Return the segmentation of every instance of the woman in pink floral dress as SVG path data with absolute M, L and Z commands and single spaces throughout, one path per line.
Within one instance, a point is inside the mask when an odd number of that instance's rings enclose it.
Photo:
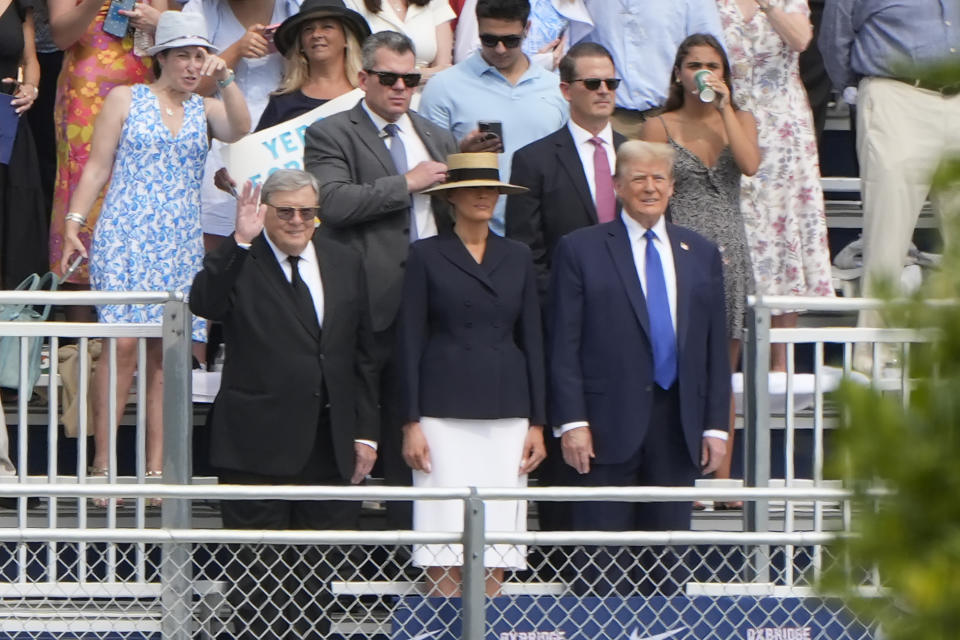
M 761 160 L 759 171 L 752 177 L 743 176 L 741 186 L 741 205 L 758 294 L 771 295 L 832 296 L 831 271 L 817 150 L 810 107 L 798 70 L 798 54 L 809 45 L 812 35 L 807 0 L 717 0 L 724 38 L 732 67 L 733 83 L 739 107 L 752 113 L 756 117 Z M 797 313 L 789 313 L 773 317 L 772 326 L 796 326 Z M 785 370 L 785 350 L 782 345 L 772 353 L 772 367 L 776 370 Z
M 103 32 L 103 25 L 111 0 L 49 0 L 50 23 L 54 41 L 65 53 L 62 71 L 58 80 L 57 99 L 54 116 L 57 140 L 57 172 L 50 229 L 50 269 L 59 273 L 62 255 L 65 220 L 68 204 L 90 154 L 90 143 L 95 121 L 107 94 L 116 86 L 148 82 L 152 78 L 150 57 L 142 57 L 134 52 L 133 27 L 153 33 L 160 12 L 166 8 L 166 0 L 138 2 L 129 13 L 130 29 L 123 38 Z M 102 199 L 102 193 L 91 211 L 80 237 L 88 249 Z M 68 281 L 77 288 L 89 288 L 89 277 L 85 262 Z M 68 310 L 71 319 L 88 319 L 89 312 L 85 306 Z

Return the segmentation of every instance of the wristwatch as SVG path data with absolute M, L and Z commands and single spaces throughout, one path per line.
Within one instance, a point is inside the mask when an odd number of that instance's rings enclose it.
M 228 69 L 228 73 L 227 77 L 222 80 L 218 80 L 217 83 L 219 89 L 223 89 L 231 84 L 235 79 L 235 73 L 233 69 Z

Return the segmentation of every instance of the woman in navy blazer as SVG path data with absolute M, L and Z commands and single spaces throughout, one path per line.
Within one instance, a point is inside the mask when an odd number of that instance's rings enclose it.
M 544 459 L 545 381 L 540 312 L 531 253 L 526 245 L 490 233 L 488 225 L 500 194 L 524 190 L 499 181 L 496 153 L 467 153 L 448 156 L 448 181 L 429 191 L 442 191 L 453 206 L 454 231 L 414 243 L 408 256 L 398 328 L 398 365 L 401 369 L 405 423 L 403 455 L 414 472 L 414 485 L 428 487 L 474 486 L 511 487 L 526 485 L 526 475 Z M 459 593 L 462 552 L 458 545 L 416 545 L 413 562 L 426 567 L 433 595 L 455 595 Z M 414 506 L 414 530 L 461 531 L 463 519 L 461 501 L 417 501 Z M 485 565 L 492 568 L 487 580 L 487 593 L 497 595 L 504 568 L 525 569 L 525 548 L 512 545 L 490 545 L 485 551 Z M 525 530 L 526 508 L 525 501 L 492 501 L 486 505 L 486 524 L 489 531 Z

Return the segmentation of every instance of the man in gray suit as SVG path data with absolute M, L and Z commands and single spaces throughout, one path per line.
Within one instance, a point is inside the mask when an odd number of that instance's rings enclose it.
M 401 458 L 401 418 L 397 411 L 399 392 L 392 361 L 394 322 L 400 303 L 404 268 L 410 243 L 451 227 L 447 202 L 420 192 L 446 179 L 446 156 L 458 150 L 453 135 L 409 110 L 410 101 L 421 75 L 416 71 L 413 44 L 405 35 L 390 31 L 373 34 L 364 42 L 359 82 L 366 95 L 354 108 L 318 121 L 307 130 L 304 160 L 305 169 L 316 176 L 321 186 L 321 232 L 360 251 L 365 266 L 380 376 L 381 419 L 380 454 L 384 479 L 390 485 L 410 485 L 410 471 Z M 409 503 L 388 505 L 388 526 L 409 529 L 411 519 Z

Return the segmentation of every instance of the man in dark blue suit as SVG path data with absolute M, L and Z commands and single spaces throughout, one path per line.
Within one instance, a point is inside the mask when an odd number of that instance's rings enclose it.
M 717 247 L 694 232 L 666 222 L 663 217 L 673 190 L 673 150 L 666 145 L 634 141 L 622 144 L 616 157 L 615 188 L 622 205 L 622 214 L 609 223 L 581 229 L 561 239 L 554 254 L 551 285 L 550 350 L 551 420 L 560 439 L 564 461 L 576 471 L 577 482 L 583 486 L 691 486 L 699 475 L 712 472 L 724 457 L 730 390 L 721 262 Z M 628 550 L 597 549 L 576 565 L 582 568 L 577 591 L 593 593 L 675 592 L 686 579 L 681 560 L 666 550 L 645 549 L 638 563 Z M 573 528 L 580 530 L 686 530 L 690 528 L 691 503 L 584 502 L 573 506 Z

